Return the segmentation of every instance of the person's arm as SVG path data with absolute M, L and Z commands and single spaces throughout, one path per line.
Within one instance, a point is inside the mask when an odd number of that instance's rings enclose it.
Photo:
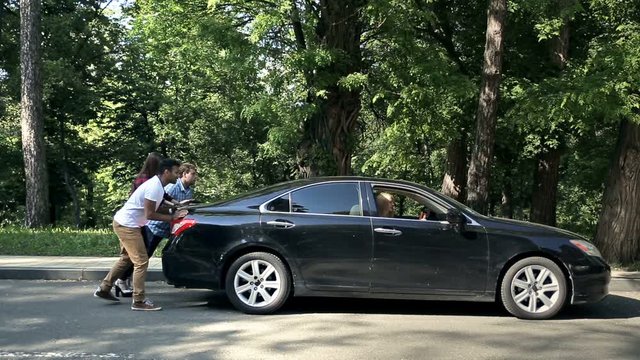
M 187 199 L 179 201 L 177 199 L 181 197 L 181 187 L 176 183 L 172 184 L 170 184 L 165 187 L 165 191 L 168 195 L 172 197 L 173 199 L 172 204 L 173 202 L 174 207 L 178 208 L 178 209 L 187 205 L 193 201 L 193 199 Z
M 174 209 L 175 209 L 175 205 L 167 203 L 166 201 L 163 201 L 161 205 L 157 210 L 156 212 L 162 214 L 171 214 L 171 210 Z
M 175 183 L 173 184 L 168 184 L 168 185 L 164 187 L 165 195 L 164 193 L 164 198 L 165 202 L 169 204 L 173 207 L 178 207 L 179 203 L 176 199 L 176 189 L 177 187 Z
M 171 215 L 167 214 L 163 214 L 156 211 L 156 203 L 153 201 L 145 198 L 144 203 L 144 208 L 145 216 L 147 220 L 153 220 L 169 222 L 178 219 L 185 217 L 189 212 L 186 210 L 180 210 Z

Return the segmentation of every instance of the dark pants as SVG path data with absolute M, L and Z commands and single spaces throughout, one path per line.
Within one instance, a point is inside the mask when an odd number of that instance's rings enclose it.
M 160 242 L 162 241 L 163 237 L 158 236 L 154 235 L 152 231 L 146 226 L 141 227 L 141 231 L 144 242 L 147 252 L 148 258 L 151 258 L 153 254 L 157 248 Z M 120 278 L 121 280 L 125 280 L 131 277 L 132 273 L 133 273 L 134 267 L 130 266 L 123 274 Z

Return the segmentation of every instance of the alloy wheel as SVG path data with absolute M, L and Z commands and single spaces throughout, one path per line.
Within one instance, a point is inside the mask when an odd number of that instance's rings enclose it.
M 554 307 L 560 299 L 560 285 L 557 277 L 551 270 L 541 265 L 528 265 L 519 270 L 514 276 L 510 286 L 512 299 L 519 308 L 531 314 L 543 313 Z
M 255 259 L 246 262 L 241 265 L 236 272 L 234 278 L 234 290 L 239 300 L 245 304 L 252 307 L 263 307 L 268 306 L 278 299 L 282 286 L 282 276 L 274 266 L 265 260 Z

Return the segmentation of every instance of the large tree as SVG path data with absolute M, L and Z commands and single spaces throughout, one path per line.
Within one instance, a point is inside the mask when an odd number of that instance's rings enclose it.
M 596 230 L 595 241 L 604 256 L 608 261 L 616 263 L 629 263 L 640 260 L 640 84 L 640 6 L 624 2 L 618 3 L 594 1 L 595 19 L 606 20 L 605 33 L 594 43 L 592 56 L 588 64 L 585 83 L 589 83 L 592 77 L 598 81 L 591 90 L 589 98 L 602 99 L 594 106 L 604 119 L 617 120 L 619 124 L 619 132 L 609 170 L 602 202 L 602 208 Z
M 500 84 L 502 77 L 503 48 L 504 30 L 507 11 L 506 0 L 490 0 L 488 10 L 484 61 L 481 86 L 476 118 L 476 132 L 474 145 L 467 178 L 467 204 L 481 213 L 487 213 L 488 209 L 489 183 L 494 147 Z
M 329 152 L 335 165 L 335 174 L 340 175 L 351 175 L 351 164 L 353 136 L 359 117 L 361 106 L 361 91 L 359 87 L 350 87 L 342 82 L 350 76 L 361 73 L 363 66 L 361 51 L 363 30 L 362 9 L 367 0 L 346 0 L 340 1 L 322 0 L 316 6 L 310 5 L 305 6 L 309 15 L 314 14 L 316 23 L 312 34 L 305 34 L 301 21 L 300 14 L 296 1 L 291 1 L 292 11 L 291 20 L 299 50 L 306 51 L 308 42 L 313 48 L 328 52 L 331 60 L 315 69 L 304 69 L 307 87 L 317 92 L 310 92 L 307 101 L 317 109 L 306 121 L 303 127 L 302 139 L 298 153 L 300 168 L 304 176 L 315 175 L 320 166 L 312 163 L 317 155 L 311 154 L 315 145 Z M 313 41 L 307 41 L 310 36 Z M 320 92 L 321 96 L 316 96 Z
M 29 227 L 39 227 L 48 224 L 49 193 L 47 173 L 42 104 L 41 47 L 41 0 L 20 0 L 21 34 L 20 64 L 22 81 L 21 92 L 21 115 L 22 143 L 26 181 L 26 212 L 25 225 Z
M 283 0 L 277 1 L 235 0 L 227 1 L 209 0 L 212 13 L 222 17 L 234 19 L 239 33 L 249 32 L 249 39 L 258 44 L 265 58 L 269 59 L 271 69 L 265 73 L 273 72 L 286 79 L 289 90 L 305 96 L 297 101 L 304 107 L 304 115 L 295 126 L 298 138 L 296 166 L 299 176 L 306 176 L 339 174 L 343 175 L 351 173 L 351 162 L 354 138 L 361 108 L 361 95 L 365 69 L 361 50 L 363 46 L 363 35 L 367 30 L 363 14 L 369 0 L 323 0 L 317 1 Z
M 556 226 L 556 216 L 558 185 L 560 177 L 560 171 L 561 157 L 565 149 L 565 125 L 558 126 L 550 127 L 541 130 L 547 135 L 542 135 L 542 149 L 536 156 L 536 162 L 532 195 L 531 200 L 531 212 L 530 221 Z M 557 0 L 551 3 L 556 13 L 555 18 L 559 20 L 560 26 L 551 38 L 549 43 L 551 63 L 557 72 L 558 76 L 562 76 L 569 60 L 570 38 L 570 20 L 574 12 L 575 0 Z
M 606 189 L 604 194 L 602 212 L 598 224 L 595 237 L 596 244 L 609 261 L 617 263 L 630 263 L 640 259 L 640 125 L 625 119 L 621 123 L 615 154 L 613 158 L 607 181 Z

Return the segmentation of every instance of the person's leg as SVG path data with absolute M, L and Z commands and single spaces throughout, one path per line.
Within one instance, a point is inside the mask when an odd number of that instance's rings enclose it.
M 144 226 L 141 228 L 145 243 L 145 246 L 147 250 L 148 250 L 153 240 L 154 234 L 148 226 Z
M 150 259 L 152 257 L 159 244 L 163 239 L 163 237 L 159 236 L 153 235 L 147 249 L 147 253 Z
M 146 247 L 148 248 L 150 242 L 149 238 L 150 239 L 153 235 L 147 226 L 144 226 L 140 228 L 140 230 L 144 240 L 145 246 Z M 124 272 L 119 278 L 121 280 L 126 282 L 130 285 L 131 276 L 132 276 L 134 268 L 133 264 L 131 264 Z
M 100 289 L 105 292 L 109 292 L 111 289 L 115 280 L 119 278 L 126 270 L 132 264 L 128 253 L 123 241 L 123 237 L 127 236 L 122 230 L 122 228 L 127 229 L 119 224 L 117 222 L 113 221 L 112 225 L 115 232 L 119 239 L 121 248 L 119 260 L 115 264 L 107 275 L 103 280 L 100 286 Z
M 146 273 L 148 265 L 148 258 L 142 235 L 139 229 L 136 229 L 137 231 L 132 232 L 130 237 L 126 239 L 125 246 L 128 252 L 134 268 L 132 276 L 133 280 L 133 300 L 136 302 L 142 302 L 145 298 L 145 285 Z
M 123 273 L 119 278 L 119 279 L 124 281 L 125 280 L 129 279 L 133 273 L 133 270 L 134 268 L 132 263 Z
M 116 223 L 114 226 L 116 229 L 122 244 L 126 251 L 130 260 L 134 264 L 133 279 L 133 283 L 134 291 L 133 295 L 134 301 L 143 301 L 145 298 L 145 280 L 148 263 L 148 258 L 141 233 L 140 228 L 130 228 L 122 226 Z

